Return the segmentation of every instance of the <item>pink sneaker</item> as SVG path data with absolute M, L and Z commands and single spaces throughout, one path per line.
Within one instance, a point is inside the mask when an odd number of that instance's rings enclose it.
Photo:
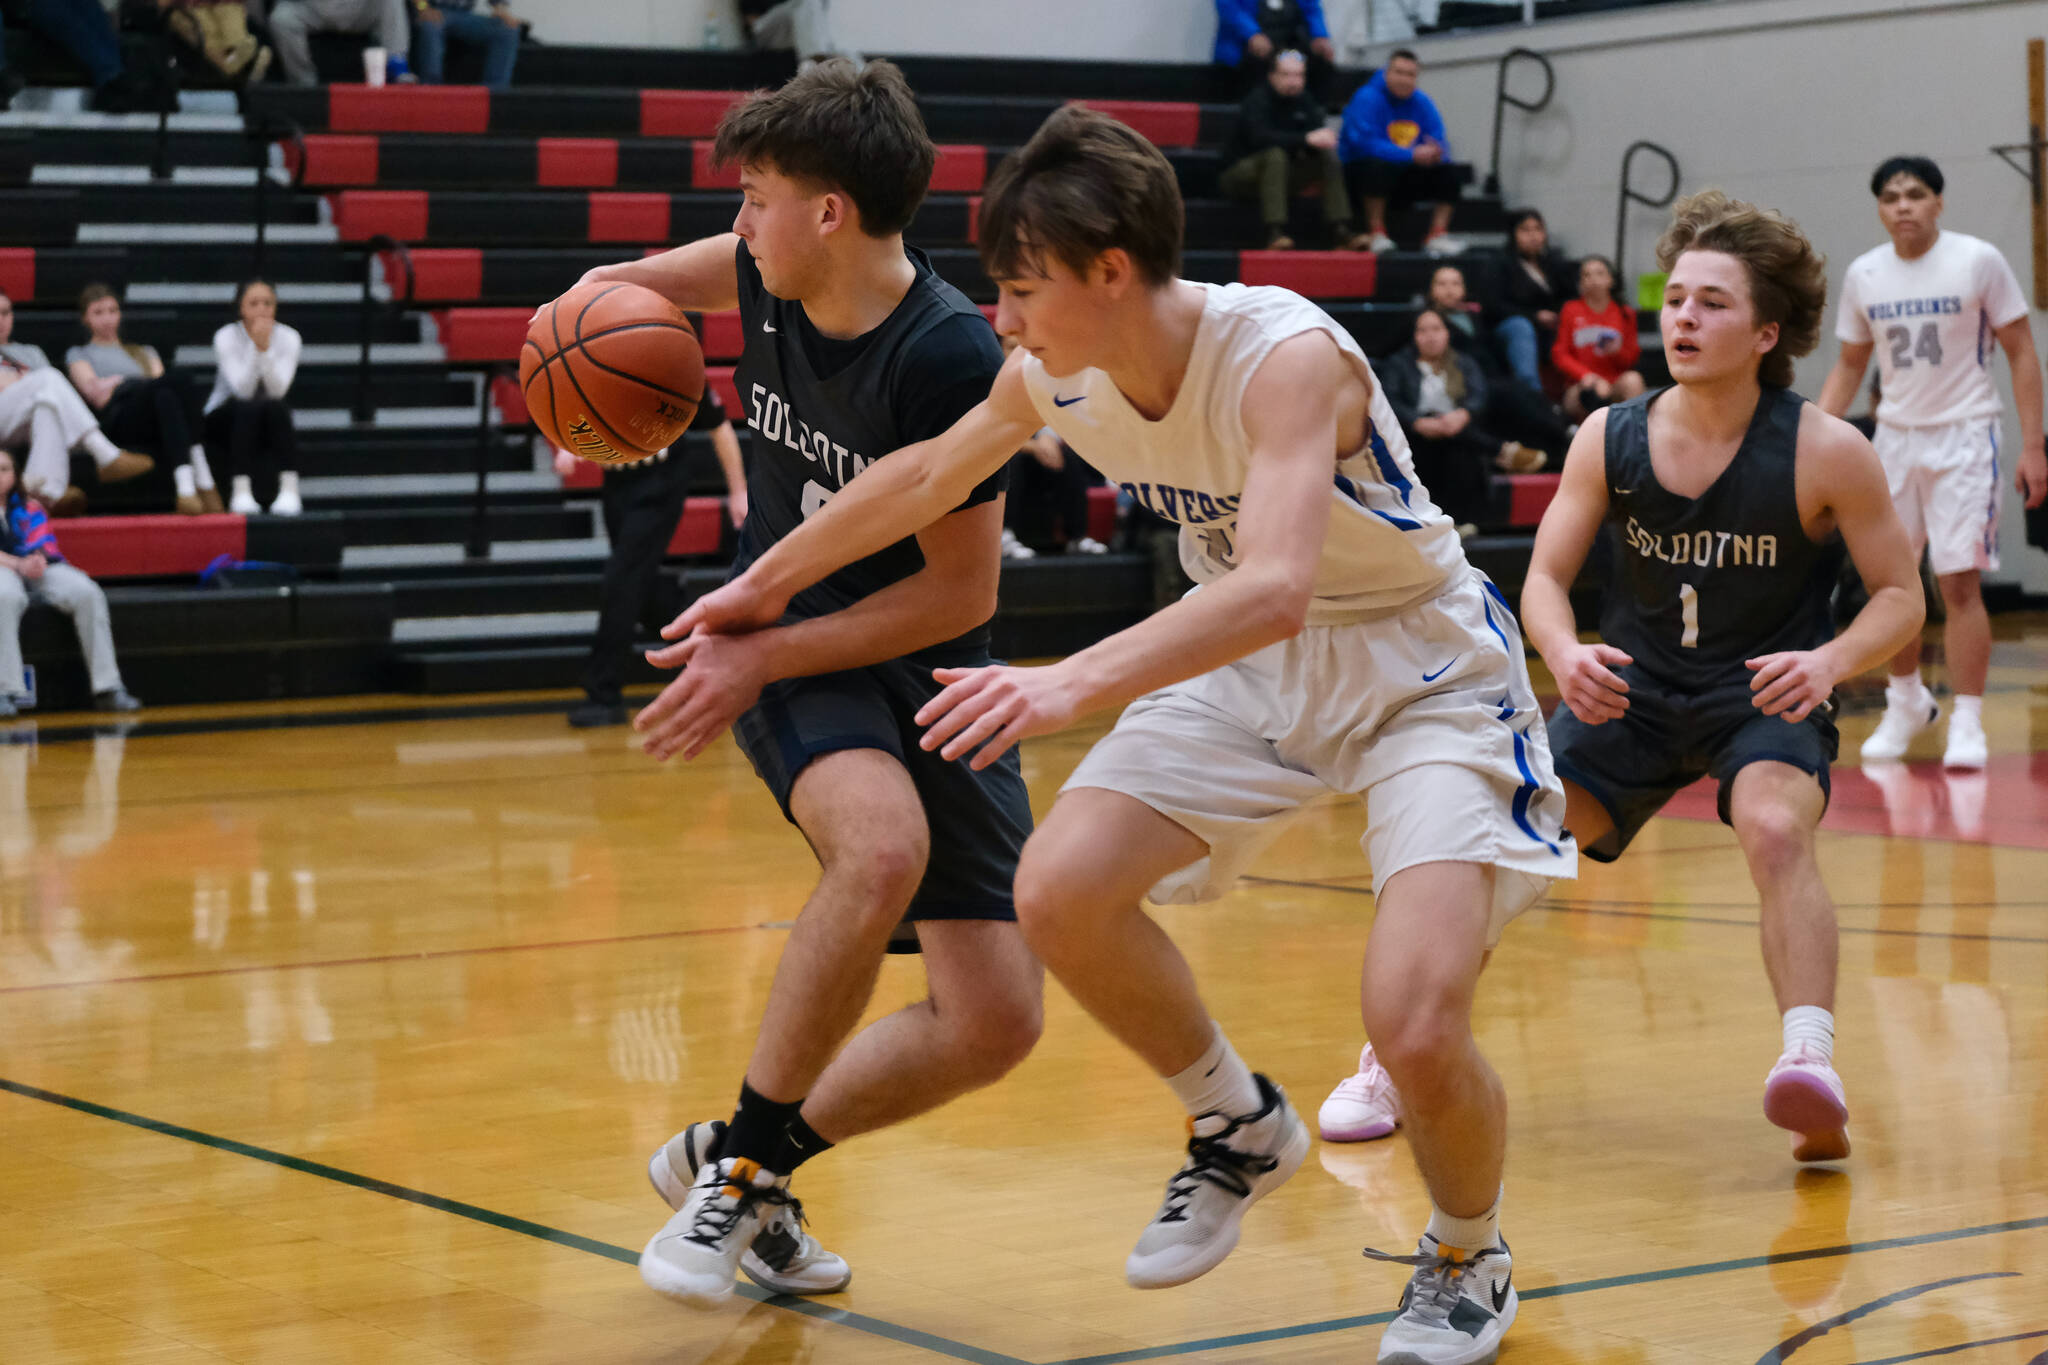
M 1783 1054 L 1768 1075 L 1763 1108 L 1768 1121 L 1793 1133 L 1793 1156 L 1800 1162 L 1837 1161 L 1850 1154 L 1845 1090 L 1834 1068 L 1803 1045 Z
M 1400 1122 L 1400 1101 L 1392 1081 L 1375 1056 L 1369 1043 L 1361 1053 L 1358 1072 L 1338 1084 L 1319 1110 L 1319 1131 L 1324 1140 L 1334 1142 L 1362 1142 L 1384 1137 L 1392 1133 Z

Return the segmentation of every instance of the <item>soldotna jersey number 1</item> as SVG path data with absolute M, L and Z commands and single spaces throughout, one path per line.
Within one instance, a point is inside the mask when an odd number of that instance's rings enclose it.
M 1318 330 L 1328 333 L 1372 388 L 1366 445 L 1334 461 L 1331 515 L 1308 618 L 1311 624 L 1332 624 L 1390 614 L 1435 597 L 1468 568 L 1455 527 L 1416 477 L 1404 435 L 1359 345 L 1341 325 L 1303 298 L 1283 288 L 1203 284 L 1207 296 L 1184 379 L 1172 408 L 1156 422 L 1137 412 L 1105 373 L 1093 368 L 1059 378 L 1028 357 L 1022 374 L 1036 409 L 1062 440 L 1140 505 L 1180 526 L 1180 561 L 1197 584 L 1215 581 L 1238 565 L 1237 522 L 1253 451 L 1242 419 L 1245 386 L 1275 346 L 1298 334 Z
M 1860 255 L 1844 275 L 1836 334 L 1845 343 L 1874 345 L 1882 389 L 1877 419 L 1891 426 L 1924 428 L 1996 417 L 2002 408 L 1991 374 L 1996 330 L 2026 315 L 2028 306 L 2013 270 L 1996 248 L 1981 239 L 1944 229 L 1928 252 L 1908 262 L 1888 243 Z

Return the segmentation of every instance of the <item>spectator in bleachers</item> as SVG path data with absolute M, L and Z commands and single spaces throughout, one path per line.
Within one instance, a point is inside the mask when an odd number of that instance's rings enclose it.
M 91 108 L 99 112 L 116 113 L 158 108 L 159 96 L 152 83 L 125 69 L 120 40 L 105 7 L 97 0 L 27 0 L 19 12 L 26 25 L 66 50 L 84 69 L 93 88 Z M 0 109 L 5 109 L 26 85 L 25 78 L 6 62 L 4 39 L 0 39 Z
M 157 0 L 163 11 L 164 26 L 199 55 L 226 83 L 237 87 L 263 80 L 273 60 L 273 52 L 250 32 L 247 0 Z
M 39 346 L 13 341 L 14 313 L 12 299 L 0 292 L 0 445 L 27 457 L 19 460 L 19 481 L 27 494 L 44 503 L 53 517 L 76 516 L 84 510 L 86 495 L 70 483 L 70 452 L 80 448 L 94 460 L 101 483 L 115 483 L 138 477 L 155 467 L 149 456 L 121 450 L 102 432 L 90 409 L 62 373 L 55 369 Z
M 827 0 L 739 0 L 738 6 L 742 24 L 749 42 L 758 49 L 792 49 L 803 65 L 834 56 L 845 56 L 857 62 L 861 60 L 859 54 L 837 44 L 832 31 Z
M 1042 551 L 1056 550 L 1071 554 L 1104 554 L 1109 546 L 1089 536 L 1089 490 L 1101 482 L 1100 476 L 1046 427 L 1041 429 L 1012 459 L 1001 549 L 1006 559 L 1033 559 Z
M 1266 78 L 1243 101 L 1224 156 L 1221 189 L 1235 200 L 1259 203 L 1269 250 L 1291 249 L 1295 244 L 1286 231 L 1291 198 L 1313 184 L 1321 186 L 1323 214 L 1333 246 L 1363 251 L 1370 239 L 1353 233 L 1343 165 L 1336 154 L 1337 134 L 1326 125 L 1325 111 L 1305 87 L 1306 63 L 1301 53 L 1289 50 L 1276 57 Z
M 1450 328 L 1453 347 L 1476 363 L 1487 381 L 1489 396 L 1487 410 L 1479 415 L 1489 427 L 1560 464 L 1569 444 L 1569 432 L 1559 413 L 1541 391 L 1506 370 L 1497 356 L 1497 337 L 1485 308 L 1469 297 L 1464 274 L 1459 266 L 1448 262 L 1439 264 L 1432 273 L 1426 303 L 1443 314 Z M 1529 472 L 1541 466 L 1533 464 L 1519 472 Z
M 259 486 L 272 515 L 297 516 L 303 509 L 298 483 L 296 439 L 292 411 L 286 399 L 299 362 L 303 340 L 295 329 L 277 321 L 276 290 L 266 281 L 254 278 L 241 286 L 236 297 L 239 320 L 222 326 L 213 336 L 217 378 L 204 410 L 203 437 L 211 458 L 231 483 L 227 511 L 245 516 L 260 512 Z
M 448 44 L 480 46 L 484 51 L 482 83 L 495 92 L 510 88 L 521 39 L 521 23 L 505 0 L 488 0 L 488 14 L 480 12 L 478 0 L 420 0 L 414 34 L 417 75 L 423 84 L 443 83 L 445 54 Z
M 1382 69 L 1357 91 L 1343 112 L 1339 148 L 1353 198 L 1362 202 L 1372 251 L 1391 251 L 1395 245 L 1385 229 L 1388 202 L 1432 204 L 1432 220 L 1423 248 L 1433 254 L 1454 255 L 1466 249 L 1463 242 L 1449 234 L 1449 226 L 1461 191 L 1442 118 L 1430 97 L 1418 88 L 1420 65 L 1415 53 L 1402 48 L 1390 55 Z
M 272 8 L 268 22 L 276 53 L 288 80 L 297 85 L 313 85 L 321 83 L 310 52 L 310 37 L 316 33 L 331 32 L 366 35 L 386 52 L 387 79 L 393 82 L 415 82 L 408 60 L 411 38 L 407 0 L 279 0 Z
M 1529 467 L 1532 453 L 1517 442 L 1500 439 L 1479 424 L 1479 414 L 1485 411 L 1489 392 L 1479 364 L 1451 347 L 1450 323 L 1441 311 L 1426 307 L 1416 317 L 1412 343 L 1376 368 L 1388 400 L 1408 438 L 1416 471 L 1431 497 L 1466 533 L 1488 515 L 1491 467 L 1515 472 Z
M 1554 344 L 1563 303 L 1572 295 L 1574 274 L 1569 264 L 1551 250 L 1544 216 L 1534 208 L 1520 209 L 1510 219 L 1510 252 L 1501 281 L 1500 309 L 1503 316 L 1496 329 L 1504 359 L 1513 375 L 1532 387 L 1542 390 L 1541 355 Z
M 1335 52 L 1324 14 L 1322 0 L 1216 0 L 1218 30 L 1214 50 L 1215 63 L 1238 69 L 1246 89 L 1256 88 L 1278 53 L 1293 50 L 1304 53 L 1308 85 L 1319 101 L 1327 102 L 1334 94 Z
M 183 374 L 168 370 L 153 347 L 126 344 L 120 338 L 121 306 L 117 294 L 106 284 L 93 283 L 80 292 L 81 315 L 90 335 L 87 343 L 67 350 L 66 363 L 72 382 L 97 414 L 103 432 L 123 447 L 150 450 L 159 461 L 175 463 L 176 511 L 188 515 L 224 510 L 205 451 L 194 438 L 199 426 L 199 414 L 191 383 Z
M 622 694 L 624 669 L 644 615 L 657 630 L 669 614 L 655 598 L 660 569 L 683 512 L 689 485 L 688 462 L 678 452 L 667 451 L 632 464 L 604 467 L 601 497 L 604 525 L 611 549 L 604 570 L 598 623 L 584 671 L 585 700 L 568 711 L 568 725 L 579 729 L 624 724 L 629 718 Z M 749 506 L 739 438 L 715 389 L 707 385 L 689 429 L 708 433 L 724 479 L 727 516 L 735 529 L 744 523 Z M 566 478 L 579 463 L 573 453 L 556 451 L 556 471 Z
M 1614 272 L 1606 257 L 1594 255 L 1584 258 L 1579 267 L 1579 294 L 1562 307 L 1552 354 L 1553 365 L 1566 379 L 1563 401 L 1566 412 L 1575 421 L 1582 421 L 1591 410 L 1640 395 L 1646 384 L 1634 367 L 1641 354 L 1635 311 L 1613 297 Z
M 26 688 L 19 634 L 21 621 L 32 601 L 45 602 L 72 618 L 89 672 L 96 709 L 125 712 L 140 709 L 141 703 L 126 691 L 117 664 L 105 594 L 89 576 L 65 562 L 42 507 L 20 488 L 13 456 L 0 450 L 0 717 L 12 717 Z

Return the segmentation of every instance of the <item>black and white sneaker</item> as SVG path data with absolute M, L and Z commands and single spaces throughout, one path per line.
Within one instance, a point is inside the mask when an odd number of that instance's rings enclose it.
M 1471 1254 L 1442 1245 L 1425 1232 L 1414 1256 L 1398 1256 L 1367 1248 L 1363 1254 L 1371 1259 L 1416 1267 L 1401 1298 L 1398 1314 L 1385 1330 L 1379 1348 L 1378 1365 L 1487 1365 L 1497 1359 L 1501 1338 L 1516 1316 L 1518 1299 L 1511 1282 L 1511 1256 L 1504 1239 L 1490 1249 Z
M 1126 1261 L 1127 1283 L 1139 1289 L 1171 1287 L 1197 1278 L 1223 1261 L 1238 1242 L 1241 1219 L 1252 1204 L 1286 1181 L 1299 1167 L 1311 1146 L 1308 1130 L 1279 1087 L 1262 1075 L 1254 1076 L 1264 1103 L 1255 1114 L 1233 1117 L 1214 1112 L 1189 1119 L 1188 1160 L 1168 1183 L 1163 1204 Z
M 739 1267 L 758 1285 L 773 1292 L 797 1295 L 834 1294 L 846 1288 L 852 1276 L 847 1261 L 823 1247 L 803 1229 L 804 1217 L 800 1200 L 786 1195 L 765 1208 L 756 1234 L 739 1259 Z M 672 1210 L 681 1210 L 700 1169 L 712 1159 L 727 1125 L 721 1120 L 693 1124 L 656 1150 L 649 1161 L 648 1176 L 656 1192 Z

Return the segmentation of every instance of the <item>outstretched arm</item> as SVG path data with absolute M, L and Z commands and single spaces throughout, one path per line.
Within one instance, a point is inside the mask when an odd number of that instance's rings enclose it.
M 1874 342 L 1842 342 L 1837 361 L 1823 384 L 1817 404 L 1827 414 L 1837 417 L 1845 417 L 1856 396 L 1874 348 Z
M 1588 725 L 1618 718 L 1628 709 L 1628 684 L 1611 670 L 1634 662 L 1625 652 L 1603 643 L 1581 644 L 1569 593 L 1608 509 L 1605 457 L 1606 408 L 1595 412 L 1579 430 L 1568 452 L 1558 492 L 1541 519 L 1521 600 L 1523 626 L 1557 681 L 1563 699 L 1575 716 Z
M 736 234 L 726 233 L 682 245 L 656 256 L 596 267 L 585 273 L 579 283 L 606 282 L 634 283 L 652 289 L 685 310 L 712 312 L 734 308 L 738 301 L 738 276 L 736 254 L 740 241 Z

